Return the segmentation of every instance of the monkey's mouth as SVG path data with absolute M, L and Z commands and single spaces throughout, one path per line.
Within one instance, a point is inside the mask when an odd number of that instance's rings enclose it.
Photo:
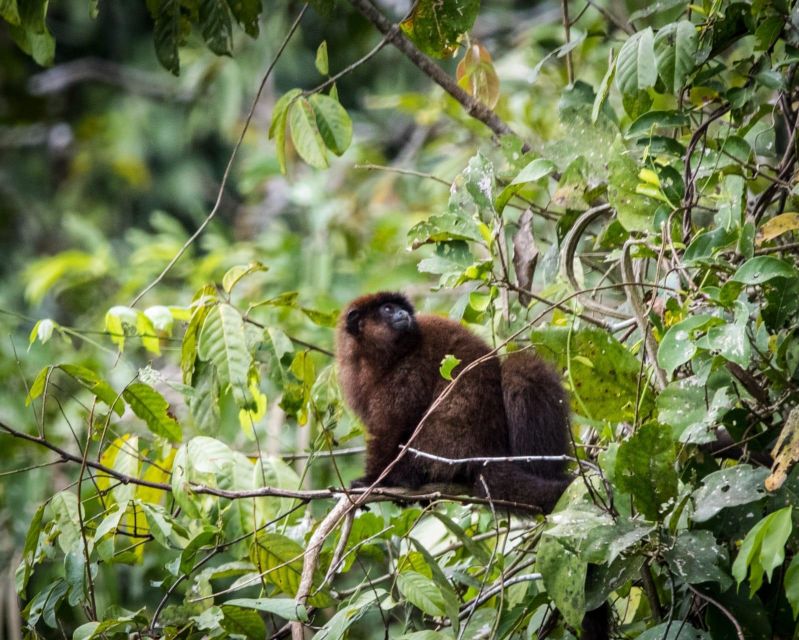
M 406 331 L 412 327 L 413 323 L 413 319 L 411 315 L 404 310 L 400 309 L 393 314 L 389 321 L 392 328 L 398 331 Z

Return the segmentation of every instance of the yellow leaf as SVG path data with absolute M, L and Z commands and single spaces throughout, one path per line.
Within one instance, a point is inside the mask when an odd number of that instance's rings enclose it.
M 765 223 L 759 228 L 756 242 L 758 246 L 785 233 L 799 229 L 799 212 L 786 212 L 776 216 Z

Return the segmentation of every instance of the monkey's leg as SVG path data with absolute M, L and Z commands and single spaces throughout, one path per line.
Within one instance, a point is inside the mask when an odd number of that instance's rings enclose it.
M 566 476 L 543 477 L 530 474 L 520 469 L 512 463 L 490 463 L 475 470 L 474 491 L 476 495 L 493 499 L 500 499 L 538 507 L 545 513 L 550 513 L 565 489 L 573 479 Z

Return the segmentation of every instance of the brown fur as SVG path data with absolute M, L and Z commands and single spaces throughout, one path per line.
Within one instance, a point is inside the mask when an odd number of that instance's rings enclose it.
M 366 475 L 359 483 L 373 483 L 400 452 L 400 445 L 406 442 L 429 407 L 449 383 L 438 372 L 443 358 L 450 353 L 462 361 L 452 374 L 456 376 L 465 366 L 491 351 L 486 343 L 461 325 L 448 319 L 430 315 L 415 315 L 411 304 L 400 294 L 380 293 L 356 299 L 343 314 L 338 331 L 338 368 L 344 396 L 367 429 Z M 503 359 L 493 358 L 461 376 L 445 401 L 432 413 L 410 446 L 445 458 L 494 457 L 530 455 L 557 455 L 567 453 L 568 403 L 557 374 L 530 352 L 519 352 Z M 418 457 L 408 452 L 381 483 L 385 485 L 416 488 L 429 483 L 469 484 L 476 495 L 500 498 L 550 511 L 570 480 L 564 473 L 564 462 L 516 462 L 452 465 Z

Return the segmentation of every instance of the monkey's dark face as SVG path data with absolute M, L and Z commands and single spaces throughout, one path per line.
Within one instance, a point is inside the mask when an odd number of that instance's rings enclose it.
M 397 349 L 411 346 L 414 341 L 408 340 L 408 336 L 415 336 L 418 330 L 413 307 L 403 295 L 395 293 L 380 293 L 356 299 L 342 315 L 342 338 L 356 348 L 360 347 L 376 355 L 383 354 L 396 353 Z

